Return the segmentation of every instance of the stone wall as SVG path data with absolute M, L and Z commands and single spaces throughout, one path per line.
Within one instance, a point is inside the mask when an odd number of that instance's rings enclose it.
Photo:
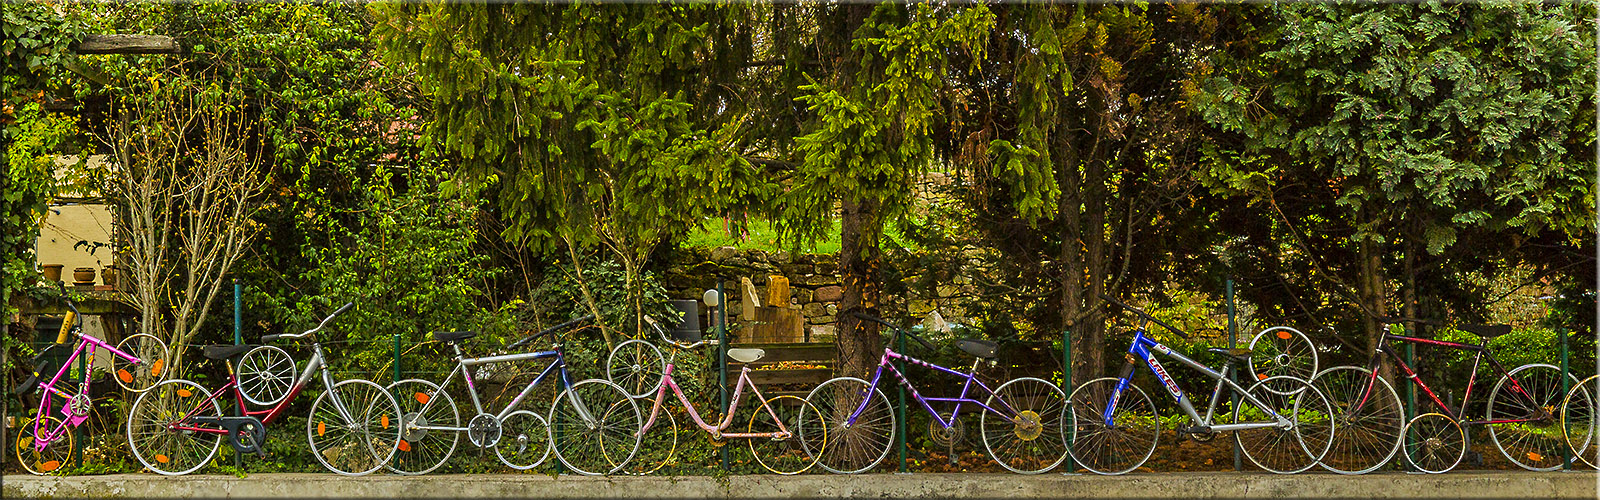
M 733 247 L 721 247 L 713 249 L 687 248 L 677 250 L 671 258 L 672 264 L 663 275 L 663 283 L 673 299 L 700 299 L 705 290 L 714 288 L 719 279 L 723 280 L 724 292 L 728 299 L 729 320 L 736 323 L 743 306 L 739 278 L 749 278 L 764 298 L 766 285 L 770 275 L 781 275 L 789 280 L 791 291 L 790 305 L 798 307 L 804 317 L 806 338 L 812 342 L 830 342 L 835 336 L 839 301 L 843 292 L 837 272 L 837 256 L 830 254 L 792 254 L 786 251 L 768 252 L 756 249 L 740 250 Z M 908 284 L 904 293 L 884 294 L 884 310 L 909 312 L 913 317 L 926 318 L 936 310 L 945 322 L 964 322 L 967 305 L 977 298 L 969 277 L 955 276 L 947 283 L 930 287 L 919 287 L 911 284 L 919 276 L 911 275 L 905 278 Z

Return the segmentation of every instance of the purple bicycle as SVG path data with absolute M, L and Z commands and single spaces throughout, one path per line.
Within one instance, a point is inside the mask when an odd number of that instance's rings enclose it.
M 963 425 L 959 420 L 963 406 L 981 408 L 979 420 L 983 443 L 990 456 L 1003 467 L 1016 473 L 1037 474 L 1051 470 L 1061 463 L 1068 454 L 1062 426 L 1066 408 L 1065 393 L 1054 384 L 1038 378 L 1015 378 L 993 389 L 976 377 L 977 366 L 984 362 L 994 363 L 997 345 L 991 341 L 964 339 L 957 342 L 958 347 L 976 359 L 966 372 L 953 370 L 886 349 L 870 382 L 852 377 L 838 377 L 827 381 L 812 390 L 806 399 L 811 405 L 802 409 L 798 424 L 803 444 L 812 442 L 804 435 L 807 429 L 826 428 L 827 442 L 820 454 L 819 465 L 834 473 L 853 474 L 870 470 L 885 459 L 894 440 L 897 423 L 894 410 L 879 386 L 885 371 L 891 373 L 931 417 L 930 431 L 937 433 L 960 433 Z M 895 359 L 961 378 L 963 383 L 958 397 L 923 397 L 892 363 Z M 931 351 L 934 346 L 912 333 L 875 316 L 853 312 L 854 317 L 888 326 L 899 337 L 908 337 Z M 934 409 L 931 403 L 954 403 L 951 411 L 942 413 Z M 975 388 L 989 394 L 985 402 L 970 396 Z

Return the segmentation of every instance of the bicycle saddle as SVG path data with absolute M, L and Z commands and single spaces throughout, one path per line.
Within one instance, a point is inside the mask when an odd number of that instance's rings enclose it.
M 203 356 L 212 360 L 220 360 L 229 359 L 243 354 L 258 346 L 255 345 L 245 344 L 243 345 L 208 345 L 203 347 L 202 352 Z
M 1208 348 L 1207 351 L 1213 353 L 1221 354 L 1234 361 L 1247 364 L 1251 362 L 1252 349 L 1248 348 Z
M 1511 332 L 1513 328 L 1509 325 L 1492 325 L 1470 324 L 1461 324 L 1456 327 L 1463 331 L 1475 334 L 1482 338 L 1487 339 L 1497 337 Z
M 957 347 L 974 356 L 983 359 L 992 360 L 996 357 L 997 343 L 988 340 L 968 339 L 961 339 L 956 342 Z
M 56 371 L 53 362 L 49 360 L 43 360 L 35 363 L 36 368 L 29 377 L 18 385 L 14 387 L 12 392 L 16 394 L 20 397 L 29 395 L 35 390 L 39 388 L 40 377 L 53 375 Z
M 442 342 L 451 342 L 473 338 L 477 333 L 473 331 L 460 331 L 448 332 L 436 331 L 431 333 L 434 340 Z
M 754 362 L 764 357 L 765 353 L 764 349 L 750 348 L 735 348 L 727 350 L 727 356 L 732 359 L 739 362 L 746 363 Z

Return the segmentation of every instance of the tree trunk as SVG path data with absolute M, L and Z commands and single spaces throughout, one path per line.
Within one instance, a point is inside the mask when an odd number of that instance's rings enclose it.
M 1103 302 L 1099 295 L 1105 292 L 1106 267 L 1105 262 L 1105 220 L 1107 207 L 1105 181 L 1105 162 L 1091 157 L 1083 164 L 1085 169 L 1083 190 L 1085 221 L 1083 230 L 1085 251 L 1084 266 L 1087 270 L 1087 291 L 1085 299 L 1088 319 L 1083 324 L 1086 340 L 1092 348 L 1087 354 L 1085 369 L 1093 376 L 1099 376 L 1105 373 L 1106 328 L 1103 319 Z
M 1056 161 L 1055 169 L 1061 192 L 1058 202 L 1057 219 L 1062 225 L 1059 259 L 1061 263 L 1061 315 L 1063 327 L 1072 333 L 1072 367 L 1073 381 L 1080 383 L 1091 379 L 1098 374 L 1091 369 L 1091 353 L 1099 353 L 1104 347 L 1090 342 L 1090 334 L 1083 306 L 1083 283 L 1082 278 L 1085 274 L 1082 251 L 1081 185 L 1076 152 L 1071 143 L 1071 132 L 1061 131 L 1056 134 L 1054 144 L 1055 152 L 1052 156 Z
M 1365 329 L 1367 352 L 1373 352 L 1381 342 L 1383 330 L 1375 317 L 1386 315 L 1384 281 L 1381 265 L 1381 248 L 1371 238 L 1364 238 L 1358 244 L 1358 256 L 1360 263 L 1360 277 L 1358 281 L 1358 299 L 1362 301 L 1361 307 L 1368 313 L 1363 315 L 1363 324 Z
M 878 303 L 880 285 L 878 280 L 879 250 L 876 238 L 866 233 L 877 224 L 878 210 L 874 203 L 857 204 L 846 197 L 841 201 L 841 247 L 838 260 L 838 272 L 843 286 L 836 342 L 839 358 L 836 374 L 842 376 L 867 377 L 881 356 L 882 346 L 877 325 L 859 320 L 848 313 L 858 311 L 875 311 Z

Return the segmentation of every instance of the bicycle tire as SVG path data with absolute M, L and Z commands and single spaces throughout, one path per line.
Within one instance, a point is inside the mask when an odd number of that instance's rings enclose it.
M 1063 426 L 1069 453 L 1080 467 L 1100 475 L 1121 475 L 1135 470 L 1144 464 L 1153 453 L 1160 437 L 1160 420 L 1148 395 L 1131 382 L 1117 397 L 1117 411 L 1111 425 L 1105 423 L 1105 414 L 1120 382 L 1119 378 L 1107 377 L 1088 381 L 1076 388 L 1068 398 L 1068 426 Z
M 818 465 L 835 474 L 856 474 L 872 469 L 885 459 L 894 441 L 897 419 L 882 390 L 875 388 L 868 394 L 869 383 L 862 379 L 851 377 L 838 377 L 824 382 L 812 390 L 805 399 L 816 411 L 817 422 L 805 421 L 810 412 L 802 412 L 799 428 L 806 429 L 821 426 L 827 430 Z M 871 398 L 877 402 L 868 403 L 854 426 L 847 428 L 843 425 L 859 406 L 864 398 Z M 808 439 L 802 439 L 802 444 L 809 446 Z
M 213 418 L 223 417 L 217 404 L 206 404 L 202 407 L 196 407 L 202 402 L 211 400 L 211 393 L 196 383 L 182 379 L 169 379 L 158 384 L 140 395 L 130 410 L 125 432 L 133 455 L 145 468 L 162 475 L 174 476 L 188 474 L 205 466 L 215 456 L 223 438 L 221 434 L 170 429 L 170 424 L 188 421 L 191 427 L 221 430 L 220 427 L 193 424 L 191 409 Z M 203 455 L 177 453 L 189 448 L 189 442 L 197 443 Z
M 400 411 L 397 403 L 385 388 L 368 380 L 351 379 L 338 382 L 318 396 L 312 406 L 307 421 L 307 437 L 313 457 L 327 469 L 340 475 L 357 476 L 369 474 L 381 468 L 389 462 L 397 450 L 400 436 Z M 349 421 L 338 409 L 342 407 L 348 411 Z M 333 398 L 337 398 L 340 402 L 334 405 Z
M 997 410 L 1008 408 L 1016 412 L 1007 417 L 987 410 L 980 410 L 980 430 L 985 448 L 990 457 L 1006 469 L 1019 474 L 1040 474 L 1051 470 L 1060 465 L 1068 455 L 1065 441 L 1056 439 L 1052 429 L 1059 429 L 1065 424 L 1063 418 L 1066 414 L 1066 395 L 1057 385 L 1038 378 L 1026 377 L 1007 381 L 991 393 L 986 403 L 988 407 Z
M 1561 372 L 1559 368 L 1546 364 L 1529 364 L 1515 368 L 1500 378 L 1490 393 L 1485 420 L 1528 419 L 1540 412 L 1544 413 L 1544 419 L 1528 422 L 1488 424 L 1491 440 L 1506 458 L 1522 468 L 1533 471 L 1553 471 L 1561 468 L 1563 451 L 1567 449 L 1566 440 L 1554 437 L 1559 433 L 1558 401 L 1566 395 L 1560 390 Z M 1518 377 L 1518 383 L 1533 399 L 1515 393 L 1507 384 L 1511 377 Z M 1578 380 L 1570 374 L 1566 374 L 1569 383 L 1576 387 Z
M 1391 463 L 1400 449 L 1406 420 L 1400 398 L 1391 385 L 1381 377 L 1372 377 L 1372 372 L 1365 367 L 1341 366 L 1322 371 L 1312 381 L 1312 385 L 1322 391 L 1335 411 L 1336 432 L 1329 451 L 1320 462 L 1323 468 L 1335 473 L 1352 475 L 1369 473 Z M 1357 407 L 1353 413 L 1351 407 Z
M 1571 389 L 1561 405 L 1561 422 L 1563 437 L 1569 449 L 1579 461 L 1591 468 L 1595 468 L 1600 461 L 1597 457 L 1600 450 L 1600 424 L 1595 417 L 1600 405 L 1600 374 L 1586 378 Z M 1575 440 L 1574 433 L 1581 437 Z M 1579 429 L 1579 433 L 1571 432 L 1575 429 Z
M 459 444 L 461 432 L 414 428 L 418 426 L 461 428 L 459 412 L 451 396 L 434 383 L 419 379 L 408 379 L 392 383 L 386 389 L 396 397 L 400 412 L 401 438 L 394 457 L 386 466 L 390 471 L 403 475 L 421 475 L 434 471 L 447 462 Z

